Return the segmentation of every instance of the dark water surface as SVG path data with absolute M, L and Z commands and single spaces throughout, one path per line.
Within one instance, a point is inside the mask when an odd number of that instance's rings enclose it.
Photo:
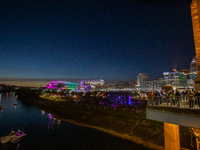
M 21 142 L 14 144 L 0 144 L 0 149 L 23 150 L 135 150 L 150 149 L 143 146 L 127 140 L 116 137 L 98 130 L 88 128 L 79 126 L 66 122 L 56 119 L 52 115 L 41 110 L 32 105 L 23 102 L 19 100 L 14 95 L 5 95 L 1 94 L 0 104 L 4 104 L 5 108 L 4 110 L 0 110 L 0 137 L 9 134 L 11 130 L 15 130 L 15 131 L 19 129 L 24 131 L 27 135 Z M 17 102 L 17 106 L 13 106 L 13 102 Z

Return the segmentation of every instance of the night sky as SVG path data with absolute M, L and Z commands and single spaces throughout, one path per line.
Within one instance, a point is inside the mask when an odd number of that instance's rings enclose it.
M 172 71 L 175 67 L 177 70 L 189 68 L 190 63 L 195 53 L 192 25 L 190 10 L 190 5 L 192 0 L 173 0 L 159 0 L 78 0 L 19 0 L 0 0 L 0 7 L 0 78 L 3 79 L 7 78 L 12 79 L 67 79 L 104 79 L 106 83 L 113 83 L 121 81 L 133 82 L 139 73 L 148 73 L 151 80 L 157 77 L 162 77 L 163 72 Z

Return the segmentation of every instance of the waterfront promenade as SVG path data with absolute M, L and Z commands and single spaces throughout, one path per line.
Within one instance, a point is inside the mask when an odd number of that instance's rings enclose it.
M 171 95 L 169 96 L 151 96 L 147 97 L 147 101 L 146 118 L 152 120 L 162 122 L 164 123 L 164 129 L 165 145 L 165 149 L 180 149 L 180 141 L 181 137 L 180 135 L 179 126 L 189 127 L 191 134 L 191 138 L 194 137 L 195 144 L 194 144 L 197 149 L 199 150 L 200 146 L 200 127 L 200 118 L 199 114 L 200 110 L 200 97 L 198 96 L 194 96 L 194 94 L 190 92 L 189 94 L 178 96 Z
M 190 102 L 188 98 L 185 96 L 174 96 L 176 97 L 168 96 L 156 96 L 154 97 L 148 97 L 146 98 L 148 102 L 147 105 L 150 106 L 168 107 L 178 108 L 187 109 L 195 109 L 200 110 L 200 98 L 199 96 L 195 96 L 194 95 L 193 100 L 191 100 L 191 105 L 190 107 Z

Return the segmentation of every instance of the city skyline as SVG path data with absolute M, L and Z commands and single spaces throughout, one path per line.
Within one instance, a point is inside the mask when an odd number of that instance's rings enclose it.
M 155 1 L 150 2 L 146 1 L 107 1 L 96 2 L 92 1 L 83 2 L 83 1 L 52 1 L 47 2 L 43 1 L 37 1 L 31 2 L 23 1 L 19 2 L 15 1 L 11 2 L 5 1 L 1 1 L 1 23 L 2 31 L 0 34 L 1 61 L 0 66 L 1 66 L 0 77 L 2 80 L 7 79 L 36 79 L 40 80 L 59 79 L 104 79 L 106 83 L 115 83 L 121 81 L 133 82 L 139 73 L 147 73 L 150 79 L 154 79 L 157 77 L 161 77 L 163 72 L 171 71 L 175 69 L 179 70 L 189 68 L 190 63 L 195 53 L 193 33 L 191 19 L 190 7 L 191 1 L 184 2 L 178 1 L 159 2 Z

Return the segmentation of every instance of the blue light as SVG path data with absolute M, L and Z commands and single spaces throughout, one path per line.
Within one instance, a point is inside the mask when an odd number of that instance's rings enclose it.
M 129 105 L 133 104 L 131 102 L 131 95 L 129 95 Z

